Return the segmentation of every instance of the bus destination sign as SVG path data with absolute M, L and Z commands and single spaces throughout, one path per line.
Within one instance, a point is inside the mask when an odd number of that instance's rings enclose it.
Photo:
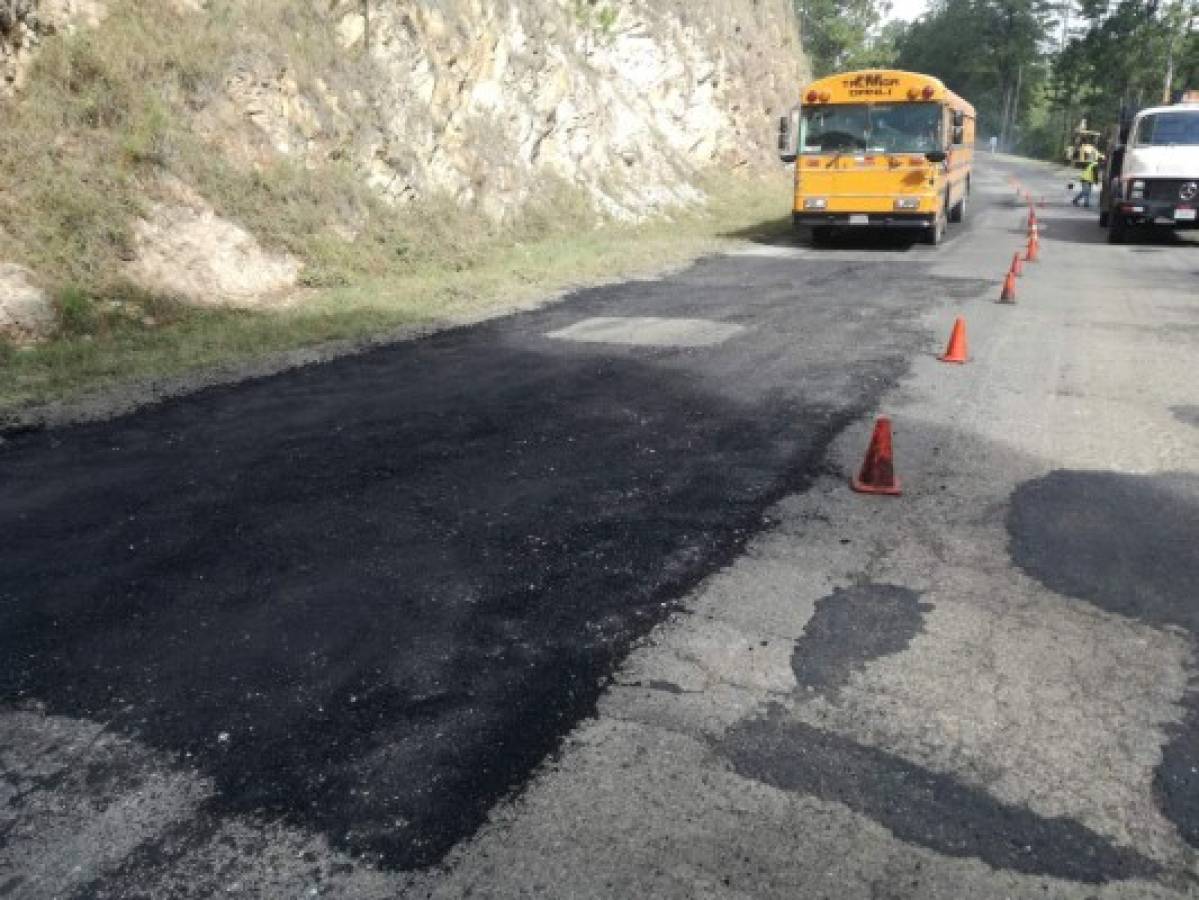
M 900 83 L 900 79 L 896 77 L 890 77 L 880 74 L 860 74 L 853 78 L 844 80 L 841 84 L 848 92 L 851 97 L 892 97 L 894 87 Z

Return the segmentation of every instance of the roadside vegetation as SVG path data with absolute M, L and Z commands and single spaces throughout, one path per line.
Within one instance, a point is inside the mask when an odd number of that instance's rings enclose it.
M 304 86 L 332 68 L 369 91 L 370 72 L 353 59 L 339 58 L 321 14 L 293 0 L 209 0 L 204 17 L 185 16 L 166 3 L 150 17 L 135 0 L 114 0 L 102 27 L 58 35 L 43 46 L 19 101 L 0 104 L 0 259 L 32 268 L 54 300 L 61 328 L 52 341 L 20 348 L 0 338 L 0 411 L 78 395 L 130 378 L 157 378 L 286 350 L 477 318 L 574 285 L 654 270 L 710 250 L 722 234 L 784 214 L 789 194 L 788 178 L 713 178 L 708 207 L 681 211 L 668 220 L 631 225 L 599 222 L 590 202 L 575 189 L 548 179 L 538 200 L 501 224 L 435 196 L 404 208 L 385 205 L 349 166 L 331 162 L 315 172 L 297 163 L 239 165 L 214 149 L 196 114 L 221 93 L 232 60 L 268 59 Z M 192 187 L 221 215 L 245 227 L 269 250 L 285 250 L 304 262 L 300 291 L 287 303 L 266 311 L 198 309 L 143 291 L 122 275 L 133 252 L 131 224 L 147 210 L 167 173 Z
M 62 290 L 63 335 L 44 344 L 18 349 L 0 340 L 0 421 L 5 410 L 78 396 L 126 380 L 171 376 L 334 341 L 360 341 L 384 334 L 448 325 L 530 305 L 558 291 L 616 278 L 651 274 L 720 248 L 731 234 L 772 236 L 784 228 L 790 190 L 790 179 L 784 173 L 776 177 L 712 179 L 707 206 L 635 225 L 565 227 L 562 217 L 534 214 L 513 231 L 470 232 L 484 223 L 464 223 L 460 215 L 452 219 L 467 230 L 446 246 L 435 250 L 414 223 L 406 233 L 421 249 L 406 264 L 375 269 L 343 263 L 332 283 L 310 288 L 298 303 L 268 311 L 195 309 L 154 298 L 101 302 L 73 287 Z
M 864 0 L 794 0 L 805 29 L 805 45 L 818 75 L 856 67 L 889 66 L 933 74 L 975 105 L 979 114 L 979 141 L 983 144 L 994 134 L 1003 149 L 1060 161 L 1071 134 L 1083 118 L 1091 128 L 1107 131 L 1124 111 L 1162 102 L 1181 89 L 1199 89 L 1199 3 L 1194 0 L 932 0 L 928 10 L 914 22 L 883 22 L 888 6 Z

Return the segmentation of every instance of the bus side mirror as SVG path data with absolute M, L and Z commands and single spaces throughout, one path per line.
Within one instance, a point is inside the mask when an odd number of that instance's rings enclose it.
M 946 151 L 942 150 L 929 150 L 924 155 L 927 160 L 932 163 L 943 163 L 948 159 L 948 155 Z
M 960 128 L 964 126 L 965 122 L 965 115 L 963 111 L 957 110 L 959 111 L 954 111 L 952 123 L 955 128 Z
M 783 163 L 794 163 L 797 157 L 796 135 L 792 127 L 792 116 L 782 116 L 779 121 L 778 147 L 779 157 Z

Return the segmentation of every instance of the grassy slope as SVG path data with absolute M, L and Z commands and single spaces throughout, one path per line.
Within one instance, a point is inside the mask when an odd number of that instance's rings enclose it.
M 758 180 L 724 177 L 709 186 L 714 201 L 706 211 L 681 214 L 673 221 L 594 229 L 594 214 L 578 194 L 553 181 L 519 220 L 499 227 L 443 200 L 401 210 L 381 205 L 346 166 L 329 163 L 316 172 L 283 161 L 255 169 L 239 168 L 208 146 L 192 126 L 195 110 L 219 97 L 232 60 L 267 59 L 306 85 L 321 72 L 368 91 L 372 73 L 364 60 L 348 59 L 330 42 L 326 19 L 292 0 L 213 0 L 200 18 L 171 12 L 167 3 L 148 17 L 134 0 L 115 0 L 104 26 L 47 40 L 20 102 L 0 106 L 0 259 L 29 265 L 47 284 L 61 311 L 62 333 L 46 345 L 18 350 L 0 341 L 0 411 L 102 389 L 121 379 L 179 373 L 297 347 L 485 315 L 570 286 L 660 268 L 709 250 L 719 235 L 784 215 L 790 189 L 785 176 Z M 165 172 L 192 184 L 223 214 L 246 226 L 268 247 L 285 249 L 305 261 L 303 302 L 275 312 L 198 311 L 140 291 L 124 279 L 122 259 L 130 254 L 130 222 L 142 213 Z
M 273 312 L 171 310 L 169 324 L 148 328 L 124 315 L 111 317 L 102 326 L 23 350 L 0 348 L 0 411 L 71 397 L 130 378 L 169 375 L 339 339 L 359 339 L 405 326 L 446 324 L 513 308 L 562 289 L 611 278 L 649 273 L 716 249 L 730 233 L 773 232 L 785 221 L 790 179 L 784 176 L 751 180 L 735 178 L 714 192 L 707 210 L 647 224 L 548 234 L 525 242 L 497 239 L 463 265 L 428 264 L 396 273 L 364 276 L 345 286 L 316 289 L 301 303 Z

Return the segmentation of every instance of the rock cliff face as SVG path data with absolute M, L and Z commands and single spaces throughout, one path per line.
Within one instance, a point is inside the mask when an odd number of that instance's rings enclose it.
M 557 191 L 588 199 L 598 219 L 637 219 L 703 200 L 699 177 L 708 170 L 754 169 L 772 162 L 774 118 L 793 101 L 806 74 L 790 0 L 321 0 L 0 0 L 0 105 L 22 103 L 23 83 L 38 76 L 32 64 L 50 41 L 81 33 L 100 55 L 126 52 L 144 20 L 169 29 L 187 63 L 159 71 L 205 71 L 194 85 L 180 78 L 121 108 L 164 108 L 173 128 L 243 173 L 266 172 L 283 161 L 315 174 L 335 169 L 392 207 L 449 199 L 493 222 L 504 222 Z M 199 192 L 168 154 L 128 151 L 138 140 L 121 137 L 101 160 L 128 155 L 145 190 L 140 220 L 127 223 L 130 247 L 119 251 L 123 275 L 152 291 L 214 303 L 252 304 L 258 293 L 277 301 L 306 261 L 273 254 Z M 328 226 L 340 239 L 355 240 L 357 212 L 332 209 Z M 54 139 L 57 153 L 75 153 L 95 138 L 84 131 Z M 54 281 L 54 273 L 34 272 L 28 279 Z M 128 161 L 117 182 L 130 185 Z
M 300 157 L 313 166 L 349 154 L 378 191 L 399 202 L 443 191 L 498 218 L 518 208 L 551 177 L 587 189 L 599 209 L 618 217 L 635 216 L 696 199 L 695 176 L 703 167 L 758 165 L 769 157 L 774 115 L 792 101 L 805 73 L 788 0 L 450 0 L 434 3 L 341 1 L 334 4 L 328 20 L 348 64 L 301 88 L 292 73 L 265 60 L 230 74 L 225 101 L 260 128 L 272 152 Z M 254 156 L 249 147 L 229 149 Z
M 12 94 L 21 84 L 29 62 L 43 37 L 81 24 L 96 27 L 107 11 L 103 0 L 0 0 L 0 99 Z

